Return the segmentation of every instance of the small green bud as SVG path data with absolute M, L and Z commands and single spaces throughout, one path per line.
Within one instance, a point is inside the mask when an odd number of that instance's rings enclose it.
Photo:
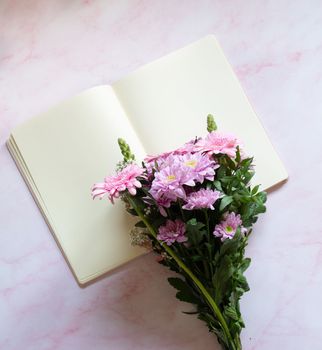
M 135 158 L 134 153 L 133 155 L 129 146 L 126 142 L 126 141 L 121 138 L 119 138 L 118 141 L 119 146 L 122 154 L 124 158 L 125 163 L 126 162 L 130 161 L 135 160 Z
M 207 120 L 207 128 L 208 132 L 211 132 L 217 130 L 217 126 L 214 120 L 214 119 L 213 115 L 209 114 L 208 113 Z

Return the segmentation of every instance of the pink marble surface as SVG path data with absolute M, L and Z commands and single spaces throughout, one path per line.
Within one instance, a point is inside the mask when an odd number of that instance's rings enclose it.
M 290 182 L 269 196 L 268 213 L 258 222 L 247 251 L 253 262 L 247 274 L 252 290 L 242 299 L 242 309 L 247 327 L 242 334 L 243 349 L 253 350 L 290 349 L 322 349 L 322 231 L 320 227 L 322 209 L 321 180 L 322 118 L 322 5 L 321 1 L 132 1 L 82 1 L 71 0 L 35 1 L 1 0 L 0 5 L 0 318 L 0 350 L 97 349 L 219 349 L 214 336 L 210 335 L 199 320 L 181 313 L 189 307 L 174 300 L 175 291 L 165 281 L 169 273 L 156 263 L 152 255 L 146 256 L 123 268 L 117 273 L 85 289 L 77 286 L 49 231 L 5 147 L 5 141 L 13 127 L 61 100 L 89 87 L 114 81 L 141 65 L 210 33 L 216 35 L 290 174 Z

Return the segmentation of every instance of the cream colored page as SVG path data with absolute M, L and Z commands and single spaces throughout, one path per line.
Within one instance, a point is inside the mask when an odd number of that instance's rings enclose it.
M 233 132 L 243 141 L 246 152 L 255 157 L 256 175 L 254 182 L 259 183 L 266 189 L 278 183 L 286 178 L 287 174 L 282 164 L 274 150 L 264 130 L 247 99 L 236 77 L 213 36 L 209 36 L 176 52 L 147 65 L 114 84 L 113 87 L 124 109 L 131 120 L 139 137 L 143 143 L 147 152 L 152 154 L 170 150 L 195 137 L 205 135 L 206 127 L 206 116 L 210 113 L 214 115 L 220 130 Z
M 141 144 L 130 125 L 112 89 L 108 85 L 91 89 L 17 128 L 13 133 L 14 138 L 31 175 L 46 206 L 50 221 L 60 244 L 69 261 L 72 268 L 80 283 L 84 283 L 101 274 L 135 257 L 143 251 L 130 245 L 128 233 L 132 223 L 120 202 L 114 206 L 107 201 L 92 200 L 90 190 L 93 183 L 102 181 L 105 175 L 114 173 L 115 164 L 122 158 L 117 146 L 117 137 L 123 137 L 127 139 L 138 156 L 142 158 L 145 153 Z

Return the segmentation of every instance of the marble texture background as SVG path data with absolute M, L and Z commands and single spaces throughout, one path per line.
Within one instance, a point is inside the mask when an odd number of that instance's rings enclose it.
M 1 0 L 0 5 L 0 350 L 141 349 L 219 349 L 215 337 L 209 334 L 203 324 L 192 316 L 182 314 L 189 306 L 174 299 L 175 292 L 167 283 L 168 272 L 156 263 L 153 255 L 145 256 L 126 266 L 113 275 L 83 290 L 77 286 L 40 213 L 6 149 L 5 142 L 13 127 L 62 100 L 92 86 L 111 83 L 139 66 L 211 33 L 216 35 L 290 175 L 289 183 L 269 195 L 267 214 L 260 219 L 249 242 L 248 253 L 253 262 L 247 274 L 251 290 L 242 300 L 242 311 L 247 325 L 241 336 L 244 350 L 282 350 L 322 349 L 322 231 L 321 227 L 322 197 L 322 2 L 318 0 L 239 1 L 109 0 L 105 1 L 47 0 Z

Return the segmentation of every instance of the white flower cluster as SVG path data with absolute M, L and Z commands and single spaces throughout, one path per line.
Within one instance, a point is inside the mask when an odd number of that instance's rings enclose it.
M 130 234 L 130 237 L 131 245 L 143 247 L 148 249 L 152 249 L 152 246 L 150 238 L 148 236 L 148 230 L 145 228 L 136 227 L 132 228 L 129 234 Z

